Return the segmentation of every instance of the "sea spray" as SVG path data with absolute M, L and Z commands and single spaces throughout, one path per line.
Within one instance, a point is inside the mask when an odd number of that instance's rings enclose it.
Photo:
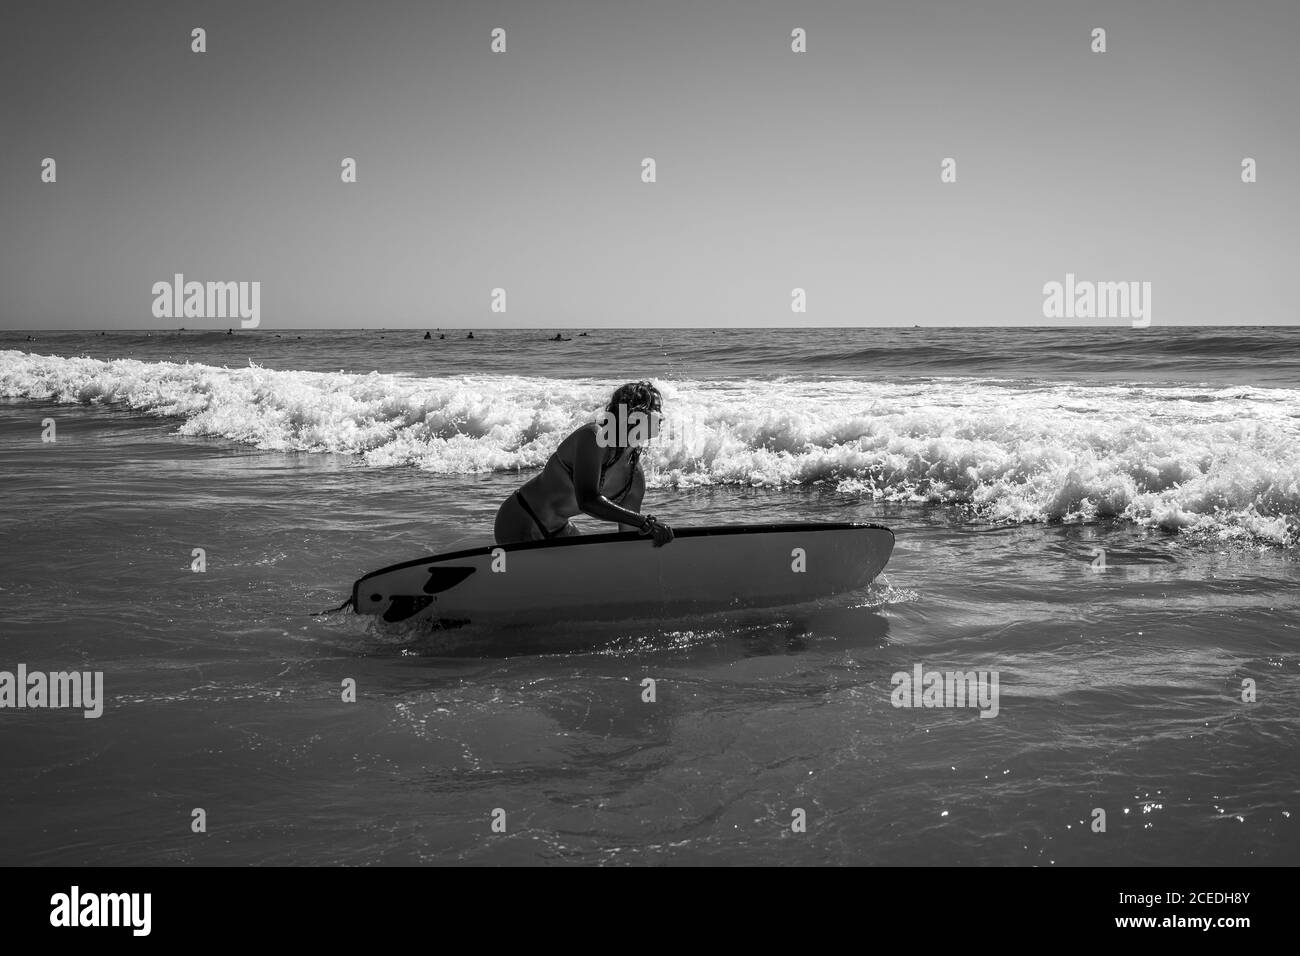
M 1300 508 L 1300 419 L 1293 417 L 1300 391 L 1278 388 L 1056 384 L 957 377 L 904 382 L 861 381 L 840 377 L 774 381 L 745 379 L 663 382 L 665 431 L 644 454 L 650 487 L 731 485 L 776 488 L 816 484 L 878 500 L 962 505 L 984 520 L 1086 522 L 1116 518 L 1170 529 L 1294 546 Z M 528 472 L 540 467 L 569 430 L 593 420 L 608 399 L 610 382 L 499 375 L 416 378 L 403 375 L 332 373 L 49 356 L 0 351 L 0 395 L 64 403 L 114 403 L 147 415 L 177 417 L 183 436 L 218 436 L 273 451 L 331 452 L 355 455 L 371 467 L 412 466 L 433 473 Z

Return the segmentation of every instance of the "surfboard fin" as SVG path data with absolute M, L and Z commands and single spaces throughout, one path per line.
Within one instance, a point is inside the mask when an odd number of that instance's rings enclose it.
M 430 596 L 416 596 L 399 595 L 393 596 L 389 605 L 382 615 L 384 622 L 395 623 L 408 619 L 428 607 L 435 600 Z
M 432 566 L 430 570 L 429 578 L 422 588 L 426 594 L 433 594 L 445 591 L 459 584 L 476 571 L 474 566 Z

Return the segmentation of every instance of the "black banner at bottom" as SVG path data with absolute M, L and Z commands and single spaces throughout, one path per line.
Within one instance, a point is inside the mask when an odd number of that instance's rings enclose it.
M 615 939 L 668 933 L 680 943 L 693 935 L 725 936 L 732 942 L 756 935 L 768 944 L 787 934 L 808 944 L 849 929 L 864 942 L 955 945 L 993 932 L 1005 942 L 1074 939 L 1183 943 L 1195 936 L 1226 946 L 1271 938 L 1288 928 L 1289 869 L 1098 869 L 610 868 L 597 874 L 579 867 L 556 867 L 560 872 L 496 868 L 430 869 L 8 868 L 0 911 L 7 938 L 66 936 L 72 943 L 196 942 L 206 944 L 277 941 L 335 944 L 393 936 L 484 931 L 495 941 L 517 934 L 525 940 Z

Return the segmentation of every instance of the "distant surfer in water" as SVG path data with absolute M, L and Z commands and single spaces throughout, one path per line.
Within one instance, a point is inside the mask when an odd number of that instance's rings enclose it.
M 647 381 L 622 385 L 614 393 L 602 422 L 584 424 L 565 438 L 538 474 L 502 504 L 496 516 L 494 532 L 498 545 L 582 534 L 570 519 L 579 513 L 618 524 L 621 531 L 634 530 L 654 538 L 655 548 L 673 541 L 673 530 L 652 516 L 639 513 L 645 490 L 645 476 L 640 464 L 641 445 L 633 441 L 658 436 L 662 398 L 657 388 Z

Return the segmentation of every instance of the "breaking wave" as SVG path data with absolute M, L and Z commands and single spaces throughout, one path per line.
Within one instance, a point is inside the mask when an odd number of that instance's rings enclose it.
M 739 485 L 773 487 L 827 484 L 840 492 L 891 501 L 961 505 L 983 520 L 1084 522 L 1109 518 L 1214 536 L 1295 546 L 1300 537 L 1300 390 L 1244 387 L 1094 385 L 953 377 L 888 383 L 826 378 L 664 382 L 666 432 L 645 454 L 651 486 Z M 539 468 L 562 437 L 602 408 L 615 382 L 511 375 L 416 378 L 404 375 L 336 373 L 47 356 L 0 351 L 0 396 L 65 403 L 110 403 L 147 415 L 179 418 L 182 436 L 217 436 L 269 450 L 347 453 L 372 467 L 410 466 L 445 475 Z

